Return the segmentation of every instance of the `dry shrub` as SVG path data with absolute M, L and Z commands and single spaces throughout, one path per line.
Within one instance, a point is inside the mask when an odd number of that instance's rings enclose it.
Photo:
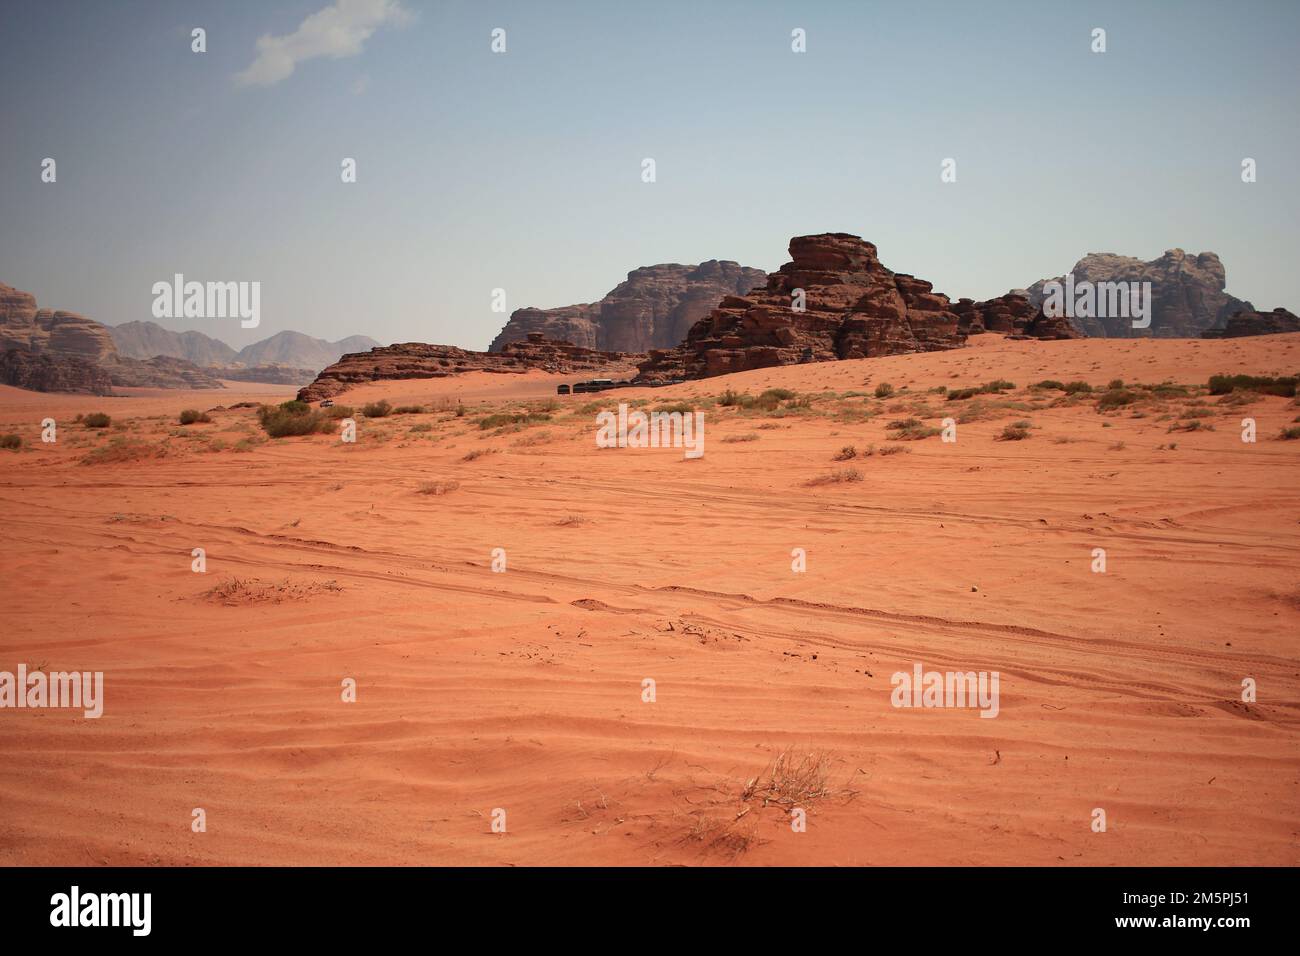
M 819 799 L 831 796 L 834 791 L 828 786 L 832 757 L 830 753 L 820 750 L 808 752 L 798 751 L 793 747 L 787 747 L 776 755 L 762 774 L 750 779 L 744 786 L 741 796 L 742 801 L 761 800 L 761 806 L 776 805 L 790 807 L 798 806 L 805 807 Z
M 257 579 L 230 578 L 222 581 L 201 595 L 206 600 L 228 606 L 239 606 L 264 603 L 278 604 L 288 600 L 303 600 L 321 593 L 340 592 L 344 589 L 335 581 L 296 583 L 285 580 L 275 583 L 264 583 Z
M 165 445 L 156 445 L 139 439 L 117 438 L 103 447 L 93 450 L 82 457 L 81 463 L 85 465 L 100 465 L 138 462 L 166 457 L 167 451 Z
M 829 484 L 859 482 L 863 480 L 863 474 L 855 468 L 845 468 L 823 475 L 818 476 L 807 481 L 805 485 L 811 487 Z
M 455 480 L 423 481 L 418 488 L 418 493 L 426 495 L 442 496 L 451 492 L 459 488 L 461 483 Z

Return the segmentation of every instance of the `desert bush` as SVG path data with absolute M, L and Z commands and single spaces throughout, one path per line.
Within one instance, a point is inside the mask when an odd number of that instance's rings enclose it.
M 136 462 L 163 457 L 166 453 L 165 447 L 137 439 L 115 438 L 108 445 L 88 452 L 81 460 L 82 464 L 90 465 L 113 464 Z
M 694 413 L 697 407 L 685 401 L 656 406 L 652 412 L 664 413 L 668 414 L 679 413 L 684 415 Z
M 1109 390 L 1102 394 L 1097 403 L 1097 412 L 1103 412 L 1131 404 L 1137 400 L 1138 394 L 1123 388 Z
M 492 454 L 498 453 L 499 449 L 489 448 L 480 448 L 472 450 L 462 457 L 461 462 L 470 462 L 482 457 Z
M 1107 386 L 1107 389 L 1112 391 L 1125 388 L 1125 384 L 1123 380 L 1118 378 L 1110 381 Z
M 179 418 L 180 425 L 188 425 L 196 423 L 207 423 L 211 422 L 211 418 L 205 413 L 194 409 L 186 409 L 181 412 Z
M 878 453 L 882 456 L 889 456 L 904 453 L 910 453 L 911 450 L 901 445 L 882 445 Z
M 806 482 L 806 486 L 817 486 L 836 483 L 859 482 L 863 480 L 863 474 L 855 468 L 845 468 L 823 475 L 818 476 Z
M 857 457 L 857 451 L 854 445 L 847 445 L 842 447 L 840 451 L 834 456 L 833 460 L 838 461 L 846 461 Z
M 98 429 L 110 427 L 112 419 L 108 414 L 101 412 L 94 412 L 86 415 L 80 419 L 82 423 L 85 427 Z
M 1092 386 L 1086 382 L 1080 381 L 1065 383 L 1064 389 L 1065 393 L 1070 395 L 1075 394 L 1082 394 L 1091 393 L 1093 390 Z
M 1064 384 L 1056 380 L 1045 380 L 1031 386 L 1036 389 L 1049 390 L 1065 390 Z
M 1267 377 L 1244 375 L 1220 375 L 1211 376 L 1208 384 L 1211 395 L 1223 395 L 1240 390 L 1250 390 L 1265 394 L 1287 397 L 1295 397 L 1297 393 L 1297 383 L 1300 383 L 1300 377 Z
M 324 410 L 325 415 L 331 419 L 336 420 L 347 418 L 351 418 L 355 416 L 355 411 L 353 407 L 345 405 L 334 405 Z
M 423 414 L 426 410 L 424 406 L 420 405 L 403 405 L 397 407 L 392 410 L 392 414 Z
M 11 433 L 0 436 L 0 448 L 15 450 L 22 448 L 23 441 L 20 435 Z
M 362 413 L 368 418 L 380 418 L 389 416 L 393 410 L 392 404 L 385 400 L 378 400 L 380 401 L 365 404 L 362 409 Z
M 882 399 L 887 398 L 893 395 L 895 390 L 893 385 L 887 382 L 882 382 L 877 385 L 874 390 L 874 396 L 878 399 Z
M 459 488 L 459 482 L 455 480 L 423 481 L 417 489 L 419 494 L 438 496 L 445 495 Z
M 1026 439 L 1030 437 L 1031 422 L 1026 421 L 1018 421 L 1006 425 L 996 439 L 1002 441 L 1017 441 Z
M 329 417 L 303 402 L 289 401 L 277 406 L 261 406 L 258 410 L 259 421 L 267 435 L 275 438 L 305 435 L 330 430 L 332 426 Z
M 528 412 L 520 412 L 516 413 L 498 413 L 487 416 L 478 421 L 479 428 L 485 430 L 518 424 L 529 424 L 551 420 L 552 416 L 548 413 Z
M 1278 436 L 1278 440 L 1295 440 L 1300 439 L 1300 426 L 1290 426 L 1282 429 Z
M 759 436 L 755 433 L 745 433 L 747 434 L 733 435 L 726 436 L 721 439 L 722 443 L 739 443 L 750 442 L 759 440 Z
M 409 428 L 410 433 L 419 433 L 432 431 L 432 425 L 426 422 L 424 423 L 418 423 L 413 425 Z
M 896 440 L 904 440 L 911 441 L 920 440 L 940 434 L 941 430 L 937 427 L 927 426 L 920 420 L 915 418 L 910 418 L 902 420 L 897 420 L 889 423 L 886 428 L 894 433 L 890 436 Z

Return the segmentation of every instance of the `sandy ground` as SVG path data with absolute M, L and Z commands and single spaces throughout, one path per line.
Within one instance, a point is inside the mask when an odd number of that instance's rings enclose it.
M 354 446 L 327 435 L 264 441 L 252 411 L 228 405 L 289 397 L 294 390 L 234 384 L 222 393 L 151 392 L 112 400 L 0 390 L 0 431 L 22 434 L 26 448 L 0 452 L 0 569 L 6 582 L 0 669 L 103 670 L 105 716 L 55 710 L 0 710 L 0 862 L 7 864 L 1026 864 L 1295 864 L 1300 861 L 1300 442 L 1277 439 L 1300 409 L 1282 396 L 1225 405 L 1202 389 L 1098 413 L 1095 399 L 1026 389 L 1039 380 L 1201 385 L 1214 373 L 1293 374 L 1300 370 L 1300 335 L 1228 341 L 1011 342 L 985 335 L 961 351 L 761 371 L 669 388 L 554 398 L 555 377 L 486 375 L 368 385 L 338 400 L 429 404 L 435 411 L 361 420 Z M 595 411 L 625 401 L 674 402 L 777 386 L 813 397 L 808 407 L 767 411 L 707 405 L 705 457 L 686 461 L 678 449 L 596 449 Z M 1001 712 L 891 707 L 892 673 L 925 669 L 999 672 Z M 957 442 L 893 440 L 887 422 L 916 416 L 932 426 L 961 414 Z M 957 403 L 928 392 L 1003 378 L 1016 391 Z M 484 430 L 476 421 L 527 401 L 549 420 Z M 210 425 L 176 426 L 179 410 L 220 405 Z M 102 409 L 115 419 L 106 433 L 73 424 L 72 415 Z M 1032 422 L 1028 440 L 996 441 L 1009 421 Z M 39 442 L 39 419 L 59 420 L 58 443 Z M 1259 441 L 1242 442 L 1240 419 L 1256 418 Z M 807 484 L 850 467 L 862 480 Z M 1242 679 L 1257 681 L 1258 702 L 1241 702 Z M 206 574 L 191 571 L 192 548 L 206 549 Z M 792 806 L 807 810 L 807 832 L 792 830 Z M 1093 548 L 1106 549 L 1107 572 L 1092 572 Z M 508 570 L 492 572 L 492 549 L 505 549 Z M 806 549 L 807 571 L 791 571 L 794 548 Z M 207 832 L 192 832 L 193 809 L 206 811 Z M 356 702 L 341 700 L 346 678 L 357 682 Z M 103 447 L 128 461 L 93 463 Z

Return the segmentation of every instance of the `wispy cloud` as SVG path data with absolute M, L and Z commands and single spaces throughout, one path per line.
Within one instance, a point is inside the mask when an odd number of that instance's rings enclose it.
M 319 57 L 343 58 L 358 55 L 369 38 L 380 27 L 406 25 L 414 16 L 402 6 L 398 0 L 335 0 L 334 4 L 306 17 L 294 32 L 281 36 L 265 35 L 256 40 L 257 56 L 251 65 L 234 77 L 238 85 L 245 86 L 270 86 L 280 82 L 292 74 L 299 63 Z

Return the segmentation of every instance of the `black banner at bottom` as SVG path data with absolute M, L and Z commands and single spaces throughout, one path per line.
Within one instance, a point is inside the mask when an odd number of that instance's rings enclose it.
M 411 934 L 465 930 L 498 940 L 516 935 L 529 940 L 578 938 L 606 929 L 636 937 L 688 928 L 693 944 L 711 938 L 735 940 L 754 933 L 754 944 L 770 944 L 776 934 L 842 929 L 876 942 L 882 936 L 979 941 L 1043 938 L 1041 931 L 1056 931 L 1058 940 L 1101 935 L 1145 939 L 1200 937 L 1229 946 L 1253 930 L 1284 930 L 1293 870 L 1252 868 L 1015 869 L 541 869 L 39 868 L 0 870 L 0 911 L 7 943 L 19 938 L 175 942 L 277 941 L 336 944 L 345 940 L 410 939 Z

